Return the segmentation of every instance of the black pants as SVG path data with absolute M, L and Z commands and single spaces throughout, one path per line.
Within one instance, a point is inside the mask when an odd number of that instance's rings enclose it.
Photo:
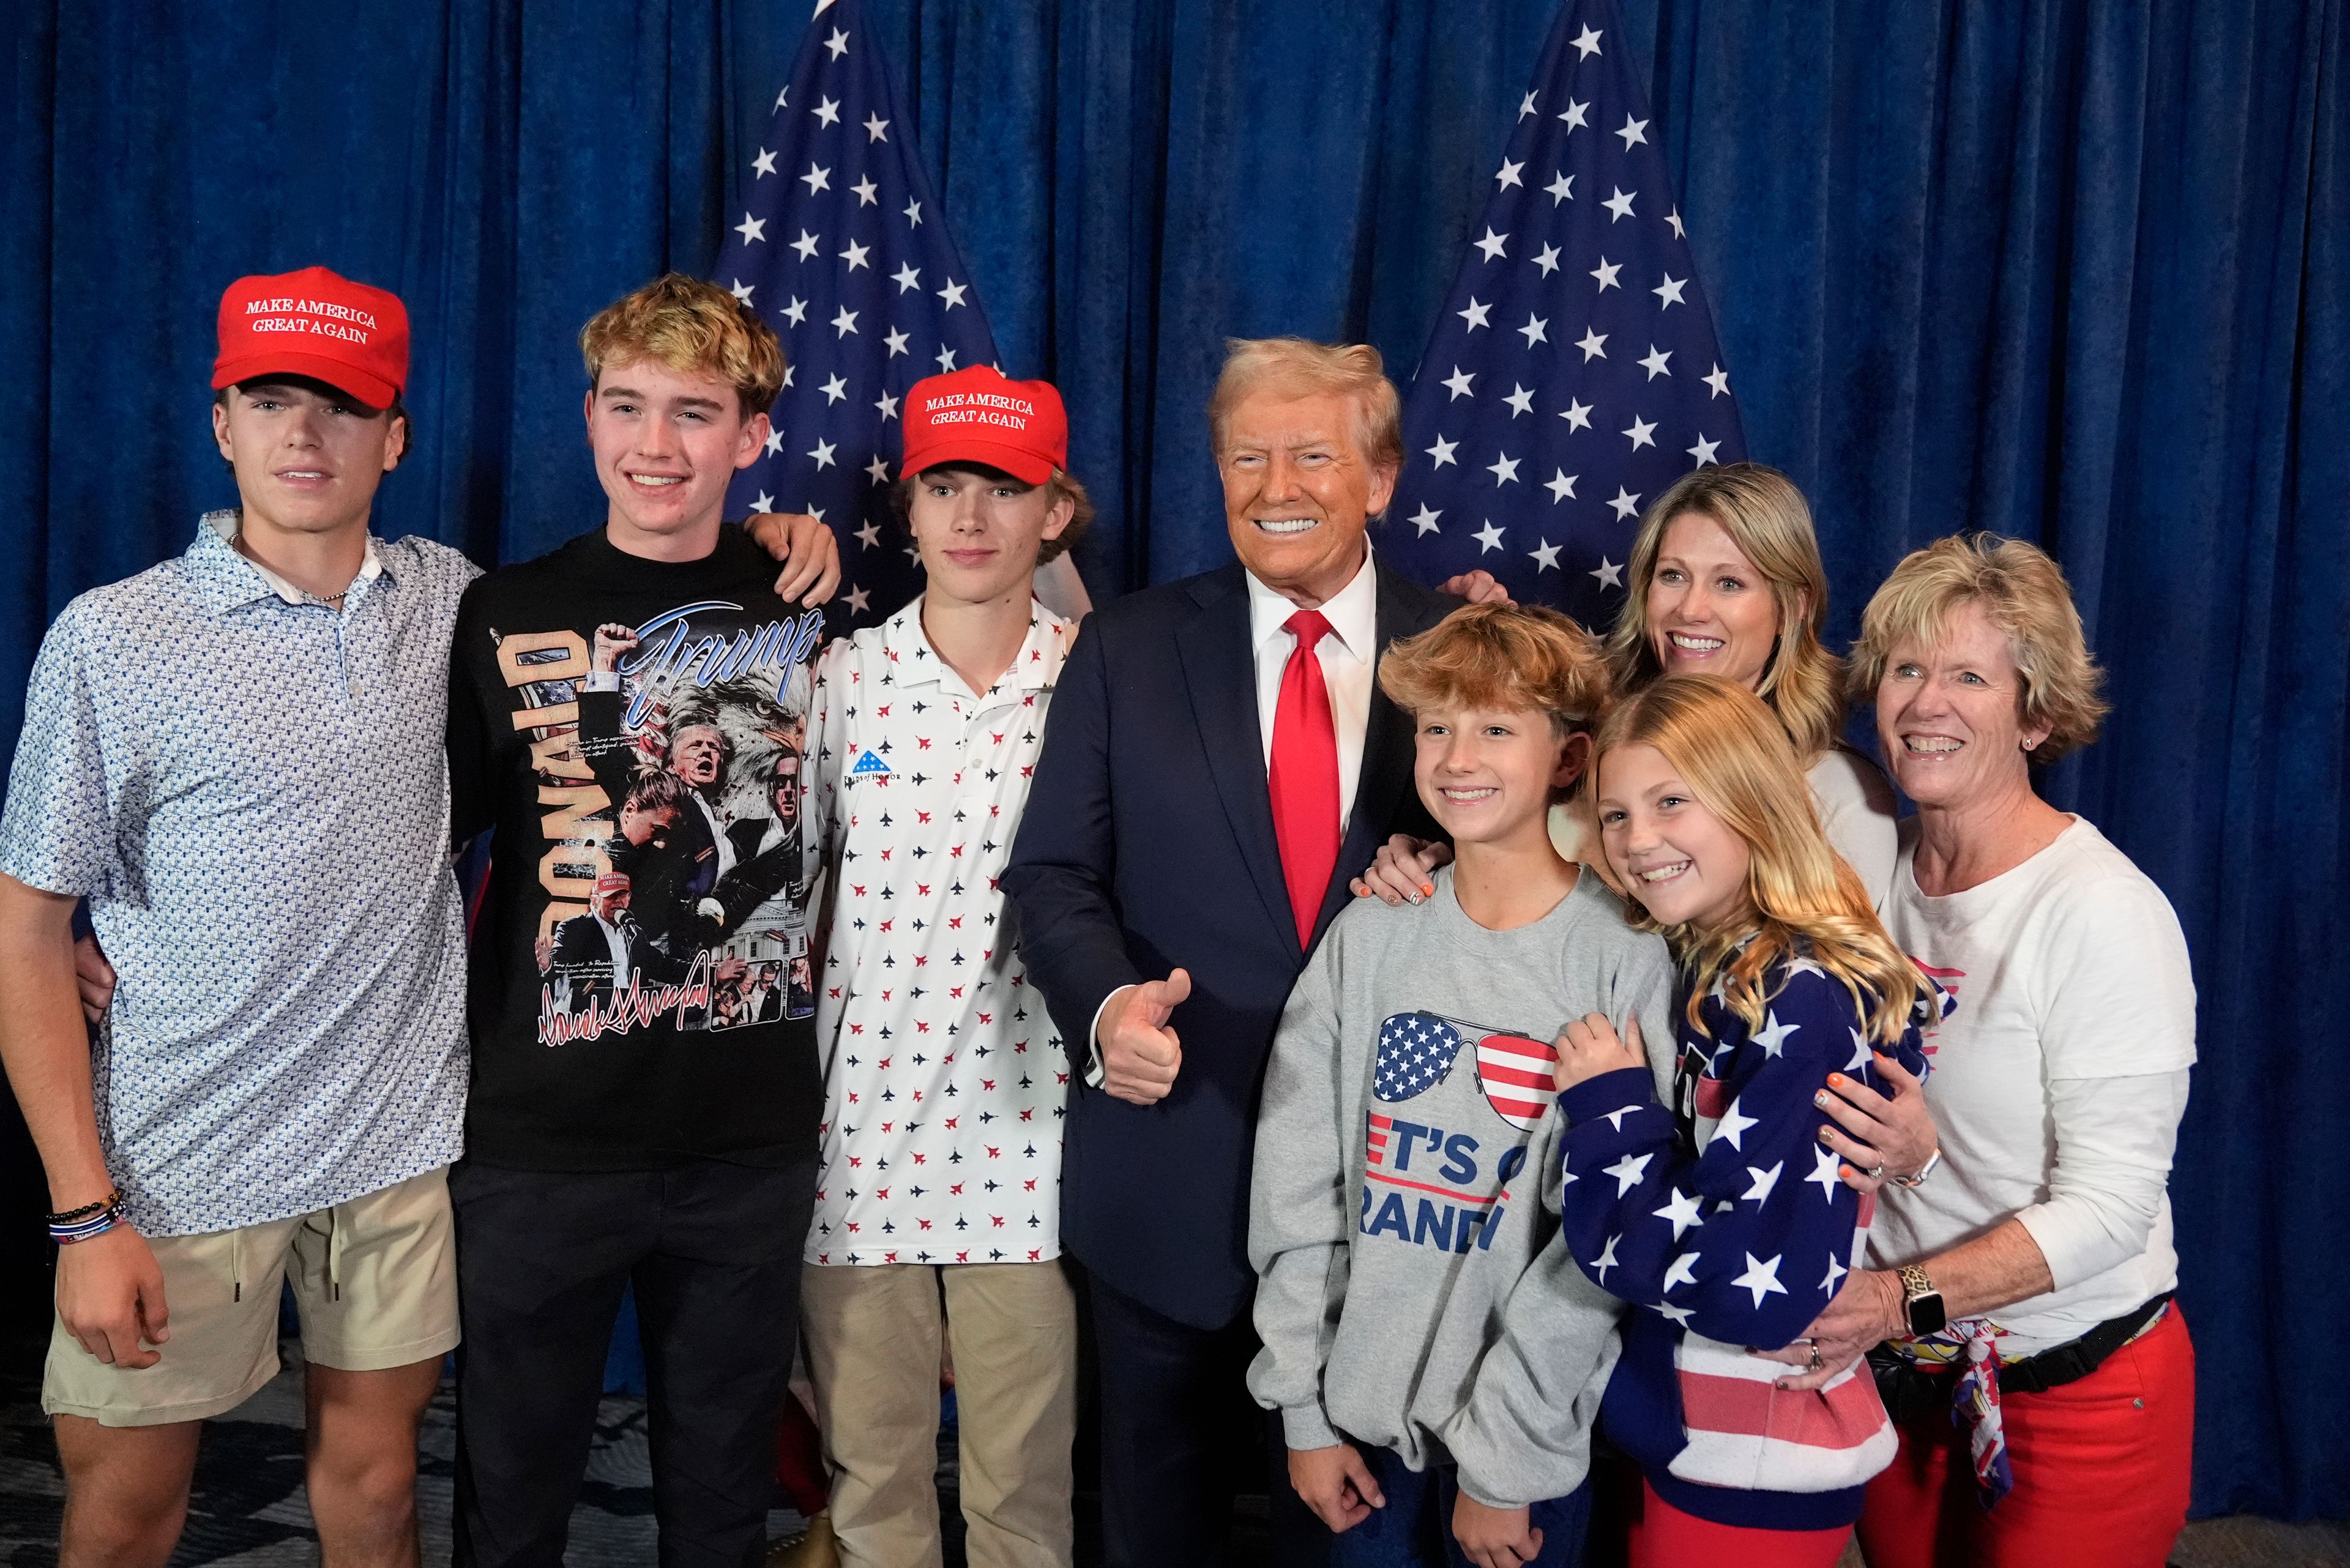
M 460 1568 L 561 1568 L 570 1513 L 582 1488 L 609 1343 L 625 1285 L 634 1286 L 648 1376 L 650 1449 L 661 1563 L 667 1568 L 758 1568 L 773 1485 L 776 1425 L 795 1351 L 800 1259 L 813 1206 L 814 1158 L 783 1170 L 702 1162 L 663 1171 L 584 1174 L 509 1170 L 462 1160 L 452 1172 L 463 1343 L 459 1352 L 453 1563 Z
M 1271 1501 L 1269 1562 L 1277 1568 L 1319 1568 L 1330 1561 L 1331 1534 L 1289 1485 L 1278 1414 L 1260 1411 L 1247 1397 L 1244 1374 L 1260 1344 L 1245 1316 L 1223 1328 L 1204 1330 L 1172 1320 L 1090 1278 L 1088 1293 L 1099 1371 L 1103 1531 L 1107 1568 L 1219 1568 L 1230 1560 L 1230 1536 L 1236 1492 L 1264 1490 Z

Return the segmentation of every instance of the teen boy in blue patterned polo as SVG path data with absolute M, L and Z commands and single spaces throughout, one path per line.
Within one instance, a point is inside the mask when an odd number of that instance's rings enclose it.
M 229 1411 L 275 1375 L 280 1279 L 294 1282 L 308 1364 L 309 1497 L 329 1562 L 414 1563 L 414 1428 L 458 1332 L 445 1167 L 459 1153 L 465 1080 L 463 941 L 442 791 L 417 785 L 440 776 L 447 638 L 471 566 L 459 553 L 416 537 L 383 542 L 367 527 L 377 485 L 406 450 L 407 317 L 397 297 L 314 268 L 234 285 L 222 302 L 213 433 L 237 480 L 240 510 L 207 515 L 184 556 L 75 599 L 44 639 L 0 834 L 0 1052 L 43 1158 L 62 1247 L 44 1393 L 68 1479 L 62 1562 L 163 1564 L 180 1532 L 202 1420 Z M 82 898 L 120 978 L 109 1021 L 91 1047 L 76 999 L 69 919 Z

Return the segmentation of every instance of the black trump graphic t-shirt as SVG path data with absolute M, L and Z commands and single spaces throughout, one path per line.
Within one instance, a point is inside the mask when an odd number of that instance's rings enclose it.
M 644 559 L 618 551 L 601 530 L 473 583 L 460 608 L 452 663 L 449 743 L 453 814 L 459 841 L 493 827 L 491 875 L 473 933 L 470 1000 L 473 1047 L 467 1152 L 486 1164 L 558 1171 L 657 1168 L 700 1158 L 777 1166 L 813 1157 L 823 1095 L 814 1041 L 809 888 L 816 865 L 801 835 L 802 769 L 813 662 L 823 618 L 774 595 L 775 563 L 741 531 L 727 526 L 710 556 L 681 564 Z

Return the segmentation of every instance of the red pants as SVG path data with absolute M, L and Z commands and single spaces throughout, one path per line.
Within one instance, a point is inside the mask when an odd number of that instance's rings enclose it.
M 1791 1531 L 1731 1526 L 1703 1521 L 1670 1506 L 1643 1480 L 1638 1513 L 1629 1529 L 1629 1568 L 1835 1568 L 1852 1533 L 1850 1527 L 1812 1531 Z
M 1858 1535 L 1873 1568 L 2160 1568 L 2186 1518 L 2190 1481 L 2194 1396 L 2194 1355 L 2183 1319 L 2175 1303 L 2160 1325 L 2114 1354 L 2088 1377 L 2043 1393 L 2006 1395 L 2002 1408 L 2014 1488 L 1989 1514 L 1979 1504 L 1965 1428 L 1939 1420 L 1902 1425 L 1895 1464 L 1869 1485 Z
M 828 1507 L 829 1478 L 824 1465 L 821 1437 L 816 1424 L 795 1394 L 786 1392 L 779 1427 L 776 1479 L 792 1501 L 794 1510 L 805 1519 L 825 1511 Z

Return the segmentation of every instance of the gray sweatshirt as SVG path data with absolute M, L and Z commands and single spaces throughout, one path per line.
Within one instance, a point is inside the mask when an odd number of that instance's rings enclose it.
M 1422 904 L 1398 908 L 1361 898 L 1336 919 L 1292 992 L 1272 1052 L 1257 1127 L 1248 1247 L 1259 1278 L 1253 1321 L 1263 1344 L 1248 1376 L 1258 1403 L 1281 1411 L 1290 1448 L 1326 1448 L 1347 1437 L 1395 1450 L 1414 1470 L 1451 1459 L 1465 1490 L 1490 1506 L 1513 1507 L 1570 1493 L 1587 1472 L 1590 1431 L 1618 1348 L 1614 1325 L 1621 1305 L 1586 1280 L 1559 1235 L 1559 1118 L 1552 1108 L 1552 1043 L 1569 1020 L 1600 1011 L 1620 1028 L 1638 1011 L 1663 1097 L 1670 1082 L 1672 963 L 1661 940 L 1626 926 L 1621 901 L 1589 871 L 1545 918 L 1517 929 L 1488 931 L 1462 913 L 1447 867 Z

